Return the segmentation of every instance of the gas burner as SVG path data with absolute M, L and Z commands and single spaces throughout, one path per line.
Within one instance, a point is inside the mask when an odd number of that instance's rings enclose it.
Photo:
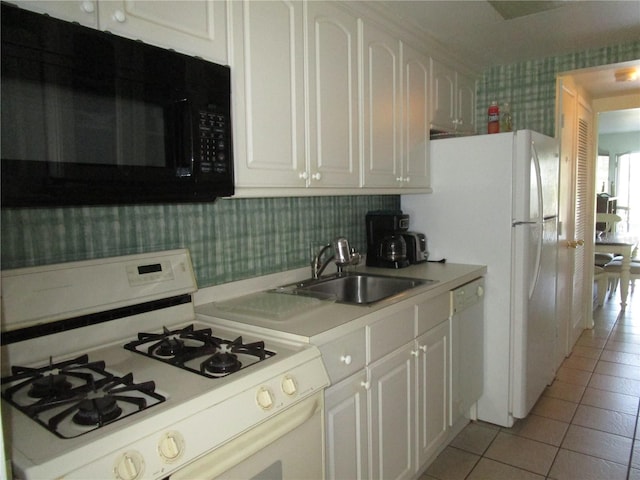
M 218 378 L 223 377 L 275 355 L 275 353 L 265 349 L 265 343 L 261 341 L 244 344 L 241 336 L 232 341 L 219 338 L 213 335 L 211 328 L 196 329 L 192 323 L 182 329 L 170 330 L 164 327 L 162 333 L 139 333 L 137 341 L 127 343 L 124 347 L 129 350 L 201 375 L 210 378 Z
M 28 392 L 28 396 L 34 398 L 58 398 L 64 395 L 68 395 L 72 387 L 72 383 L 69 381 L 67 376 L 62 374 L 48 374 L 34 380 Z
M 123 410 L 118 405 L 116 399 L 110 395 L 106 395 L 102 397 L 91 399 L 83 399 L 77 406 L 77 412 L 73 415 L 72 419 L 76 424 L 89 426 L 92 425 L 102 425 L 119 417 Z
M 176 338 L 166 338 L 161 341 L 154 350 L 154 354 L 164 357 L 173 357 L 179 355 L 183 351 L 185 347 L 185 343 L 181 340 Z
M 241 369 L 242 364 L 238 359 L 237 355 L 232 353 L 220 352 L 213 353 L 214 354 L 201 364 L 201 372 L 205 371 L 214 374 L 222 375 L 232 373 Z
M 2 397 L 30 417 L 61 438 L 72 438 L 126 417 L 146 408 L 165 401 L 165 397 L 156 393 L 154 382 L 134 383 L 132 373 L 120 378 L 104 369 L 104 362 L 89 362 L 87 354 L 69 361 L 54 363 L 51 360 L 48 366 L 38 368 L 16 367 L 12 369 L 13 375 L 2 379 L 3 390 Z

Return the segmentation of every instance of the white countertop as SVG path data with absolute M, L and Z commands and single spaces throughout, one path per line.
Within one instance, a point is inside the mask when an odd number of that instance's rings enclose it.
M 367 267 L 362 265 L 348 269 L 353 271 L 395 276 L 435 280 L 436 282 L 415 288 L 369 306 L 351 305 L 333 302 L 315 302 L 305 307 L 290 303 L 290 311 L 295 312 L 291 316 L 250 314 L 230 309 L 229 304 L 241 304 L 245 299 L 248 304 L 257 297 L 253 294 L 308 278 L 310 273 L 307 268 L 245 280 L 208 288 L 197 292 L 194 298 L 197 314 L 213 317 L 220 323 L 231 323 L 236 327 L 246 326 L 247 331 L 270 335 L 275 330 L 279 338 L 288 338 L 293 341 L 308 342 L 318 345 L 323 344 L 357 329 L 377 319 L 386 317 L 405 307 L 402 301 L 414 297 L 421 296 L 415 300 L 422 302 L 446 292 L 486 274 L 486 266 L 445 263 L 426 263 L 397 270 Z M 294 295 L 272 294 L 279 296 L 277 307 L 287 311 L 286 302 L 300 302 L 300 298 Z

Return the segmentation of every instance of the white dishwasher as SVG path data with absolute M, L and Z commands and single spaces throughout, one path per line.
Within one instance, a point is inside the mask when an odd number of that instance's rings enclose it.
M 451 360 L 451 391 L 450 426 L 454 425 L 463 418 L 476 420 L 475 405 L 483 391 L 484 351 L 484 278 L 479 278 L 450 291 Z

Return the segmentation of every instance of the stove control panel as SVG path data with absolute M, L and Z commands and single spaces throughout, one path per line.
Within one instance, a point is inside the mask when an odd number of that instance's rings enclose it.
M 163 261 L 151 263 L 138 263 L 127 265 L 126 270 L 130 286 L 135 286 L 154 283 L 164 281 L 170 281 L 174 279 L 174 275 L 171 262 L 164 259 Z

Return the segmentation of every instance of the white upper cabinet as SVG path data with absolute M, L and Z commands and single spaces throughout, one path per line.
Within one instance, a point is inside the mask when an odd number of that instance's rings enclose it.
M 170 48 L 180 52 L 224 64 L 227 60 L 226 4 L 223 0 L 209 1 L 205 0 L 173 1 L 99 0 L 95 1 L 86 0 L 82 1 L 28 1 L 18 2 L 19 6 L 65 20 L 78 22 L 82 25 L 96 28 L 165 48 Z
M 240 94 L 234 97 L 235 129 L 236 185 L 241 196 L 244 188 L 280 187 L 285 188 L 359 188 L 358 98 L 357 65 L 357 20 L 332 3 L 321 2 L 255 1 L 257 2 L 231 2 L 233 31 L 232 50 L 232 66 L 234 73 L 234 91 Z
M 47 1 L 39 0 L 22 0 L 14 3 L 19 7 L 40 13 L 45 13 L 55 18 L 78 23 L 84 26 L 98 28 L 98 11 L 97 2 L 88 0 L 82 1 L 56 0 Z
M 402 169 L 400 183 L 403 188 L 426 188 L 430 186 L 429 169 L 429 142 L 430 132 L 429 107 L 430 103 L 429 86 L 429 62 L 426 56 L 405 44 L 403 48 L 403 88 Z
M 304 119 L 304 80 L 303 3 L 282 1 L 255 1 L 251 2 L 230 2 L 232 33 L 231 55 L 234 126 L 235 181 L 237 187 L 306 187 L 306 169 Z
M 453 132 L 476 133 L 475 110 L 475 80 L 460 73 L 451 67 L 431 58 L 431 123 L 433 128 Z
M 402 172 L 400 146 L 401 122 L 401 67 L 401 46 L 400 41 L 384 31 L 365 22 L 361 22 L 361 35 L 363 90 L 362 104 L 363 118 L 363 186 L 368 187 L 398 187 Z
M 457 117 L 459 121 L 458 130 L 469 133 L 477 133 L 476 118 L 476 79 L 457 73 L 456 78 L 457 110 Z
M 358 187 L 360 166 L 358 129 L 359 125 L 359 114 L 357 46 L 357 19 L 333 4 L 322 2 L 307 2 L 308 60 L 308 91 L 309 153 L 308 172 L 310 177 L 309 185 L 315 187 Z
M 429 187 L 429 102 L 429 62 L 428 57 L 384 31 L 362 22 L 363 128 L 363 186 L 367 188 L 386 188 L 401 189 L 414 188 L 423 190 Z

